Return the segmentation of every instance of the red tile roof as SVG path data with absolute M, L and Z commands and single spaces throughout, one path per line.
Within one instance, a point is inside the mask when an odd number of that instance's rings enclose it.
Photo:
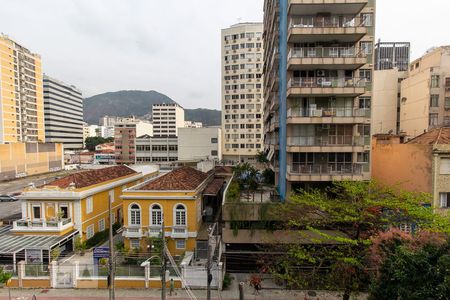
M 56 186 L 62 188 L 67 188 L 71 183 L 75 183 L 75 188 L 82 188 L 123 177 L 133 174 L 137 174 L 137 172 L 126 166 L 115 166 L 101 169 L 85 171 L 78 172 L 62 178 L 56 180 L 45 185 L 48 186 Z
M 216 196 L 224 184 L 225 179 L 220 177 L 219 177 L 217 178 L 216 178 L 208 184 L 203 193 L 205 195 Z
M 214 170 L 215 173 L 218 174 L 232 174 L 233 172 L 233 171 L 232 167 L 228 166 L 216 166 Z
M 208 177 L 209 175 L 205 173 L 190 167 L 181 167 L 155 179 L 140 187 L 139 190 L 160 190 L 183 191 L 189 191 L 197 189 Z
M 429 131 L 420 135 L 413 139 L 407 142 L 409 144 L 426 144 L 430 145 L 437 144 L 450 144 L 450 127 L 443 127 L 439 128 L 436 128 Z

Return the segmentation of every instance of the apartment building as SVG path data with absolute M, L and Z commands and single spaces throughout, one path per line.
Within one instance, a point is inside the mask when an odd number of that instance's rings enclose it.
M 375 46 L 375 70 L 385 70 L 398 69 L 398 71 L 403 72 L 408 71 L 410 60 L 410 42 L 384 42 L 378 41 Z
M 74 86 L 70 85 L 48 76 L 44 75 L 43 83 L 44 93 L 44 106 L 45 132 L 46 142 L 63 143 L 65 150 L 77 150 L 83 148 L 83 100 L 81 91 Z
M 143 135 L 136 138 L 136 164 L 162 163 L 173 162 L 178 160 L 178 138 L 174 136 L 169 136 L 161 137 L 157 136 Z
M 322 185 L 335 180 L 370 180 L 370 135 L 373 64 L 373 55 L 375 24 L 375 0 L 336 0 L 331 2 L 320 0 L 266 0 L 264 4 L 264 115 L 265 147 L 269 159 L 276 173 L 276 181 L 281 199 L 285 199 L 289 192 L 298 188 L 315 185 Z
M 202 128 L 203 126 L 202 122 L 189 121 L 185 121 L 184 124 L 184 128 Z
M 258 152 L 263 150 L 263 77 L 262 73 L 264 52 L 262 35 L 263 29 L 263 23 L 239 23 L 228 28 L 222 29 L 221 37 L 222 49 L 221 59 L 222 67 L 222 138 L 223 142 L 222 151 L 224 160 L 236 162 L 250 161 L 255 163 L 255 157 Z
M 410 64 L 407 78 L 401 82 L 401 86 L 400 131 L 404 132 L 408 138 L 415 137 L 430 129 L 442 126 L 450 126 L 450 46 L 442 46 L 428 51 L 425 55 L 417 59 Z
M 185 122 L 184 109 L 176 103 L 170 103 L 168 104 L 165 103 L 161 104 L 154 104 L 152 107 L 153 133 L 153 135 L 157 137 L 178 136 L 178 128 L 185 127 Z
M 41 63 L 41 59 L 39 55 L 34 53 L 8 36 L 1 34 L 0 39 L 0 144 L 6 143 L 23 142 L 45 142 L 44 116 L 43 83 Z
M 217 127 L 206 127 L 202 128 L 179 128 L 178 134 L 178 161 L 189 161 L 212 160 L 222 160 L 221 133 L 221 128 Z
M 136 123 L 126 123 L 120 124 L 120 123 L 115 125 L 114 140 L 115 146 L 116 164 L 135 164 L 136 142 Z

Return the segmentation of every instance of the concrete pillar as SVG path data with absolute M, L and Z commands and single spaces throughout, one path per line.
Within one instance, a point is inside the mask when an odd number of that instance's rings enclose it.
M 73 276 L 72 274 L 73 282 L 73 288 L 77 288 L 77 284 L 79 271 L 79 262 L 77 261 L 74 262 L 73 271 Z
M 145 287 L 148 288 L 149 288 L 150 272 L 150 263 L 146 265 L 145 266 Z
M 19 288 L 22 288 L 23 286 L 23 279 L 25 276 L 25 261 L 20 261 L 18 264 L 17 275 L 18 273 Z
M 52 288 L 56 288 L 57 282 L 57 263 L 56 261 L 51 261 L 50 266 L 50 283 Z

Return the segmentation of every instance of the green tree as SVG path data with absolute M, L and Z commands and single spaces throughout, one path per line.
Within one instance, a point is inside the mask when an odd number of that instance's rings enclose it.
M 113 141 L 115 139 L 111 138 L 108 138 L 106 139 L 102 137 L 87 137 L 85 141 L 85 147 L 90 151 L 95 151 L 95 147 L 100 144 L 108 143 Z
M 5 284 L 11 279 L 12 275 L 9 273 L 5 272 L 3 268 L 1 266 L 0 269 L 0 284 Z
M 448 233 L 450 229 L 449 220 L 434 213 L 432 208 L 427 205 L 431 203 L 431 198 L 428 194 L 399 191 L 392 188 L 379 186 L 374 182 L 344 182 L 335 183 L 325 190 L 305 190 L 291 196 L 289 201 L 282 210 L 283 217 L 287 221 L 287 229 L 294 230 L 307 230 L 308 235 L 313 237 L 313 245 L 302 244 L 291 246 L 286 250 L 287 254 L 278 260 L 272 261 L 272 271 L 281 279 L 293 286 L 303 288 L 316 288 L 343 291 L 343 299 L 349 299 L 352 293 L 360 291 L 368 287 L 370 278 L 368 254 L 371 243 L 371 237 L 392 227 L 398 227 L 404 224 L 412 224 L 422 230 Z

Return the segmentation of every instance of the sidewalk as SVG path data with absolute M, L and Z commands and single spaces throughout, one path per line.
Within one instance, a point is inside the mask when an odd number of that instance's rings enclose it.
M 53 289 L 49 290 L 35 289 L 11 289 L 11 300 L 32 300 L 32 296 L 35 295 L 37 300 L 71 300 L 82 299 L 99 300 L 108 299 L 108 290 L 102 289 Z M 296 299 L 303 300 L 337 300 L 342 298 L 335 292 L 333 296 L 330 292 L 316 292 L 316 297 L 308 296 L 306 292 L 298 291 L 272 290 L 262 290 L 258 296 L 253 295 L 253 289 L 247 286 L 245 288 L 245 300 L 292 300 Z M 161 300 L 161 290 L 155 289 L 144 290 L 142 289 L 127 290 L 119 288 L 116 292 L 116 300 Z M 220 297 L 217 291 L 213 290 L 211 298 L 221 300 L 239 300 L 238 290 L 228 290 L 220 292 Z M 190 300 L 184 290 L 176 290 L 176 295 L 170 296 L 167 290 L 167 300 L 173 299 L 176 300 Z M 206 299 L 206 290 L 193 290 L 194 294 L 196 295 L 198 300 L 202 300 Z M 4 288 L 0 290 L 0 300 L 8 300 L 8 290 Z M 363 295 L 357 299 L 366 299 Z

